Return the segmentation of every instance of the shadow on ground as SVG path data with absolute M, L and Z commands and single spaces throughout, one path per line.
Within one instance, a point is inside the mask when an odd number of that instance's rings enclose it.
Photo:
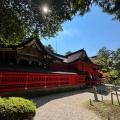
M 93 89 L 91 86 L 90 88 L 86 88 L 78 90 L 70 91 L 62 93 L 53 94 L 45 96 L 39 97 L 38 97 L 31 99 L 36 105 L 37 108 L 53 100 L 54 100 L 65 97 L 72 96 L 77 94 L 81 94 L 86 92 L 93 93 Z M 110 89 L 107 88 L 107 85 L 100 85 L 95 87 L 97 87 L 97 90 L 101 90 L 103 92 L 98 92 L 98 94 L 107 96 L 110 92 Z M 117 86 L 117 90 L 120 90 L 120 86 Z M 113 88 L 114 90 L 114 87 Z

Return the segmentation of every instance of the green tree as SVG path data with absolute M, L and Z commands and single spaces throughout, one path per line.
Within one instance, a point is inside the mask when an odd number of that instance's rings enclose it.
M 112 57 L 112 58 L 114 62 L 114 69 L 116 69 L 118 73 L 119 74 L 117 74 L 120 79 L 120 48 L 117 49 L 117 50 L 113 52 Z
M 45 46 L 47 50 L 51 52 L 51 53 L 55 53 L 55 51 L 53 47 L 49 44 L 46 46 Z
M 102 69 L 106 70 L 106 71 L 110 68 L 111 68 L 113 64 L 112 53 L 114 52 L 108 49 L 106 48 L 108 47 L 103 47 L 98 51 L 97 56 L 95 60 L 96 63 L 102 65 Z
M 0 17 L 0 42 L 1 42 L 6 45 L 13 44 L 17 44 L 22 40 L 24 39 L 26 34 L 26 30 L 25 26 L 18 18 L 16 14 L 14 14 L 14 11 L 10 8 L 9 8 L 7 4 L 5 4 L 2 12 L 0 8 L 0 13 L 0 15 L 3 17 Z M 1 7 L 2 4 L 0 4 L 0 7 Z
M 108 49 L 106 48 L 108 47 L 104 47 L 102 48 L 98 51 L 97 56 L 96 63 L 102 65 L 103 67 L 102 69 L 107 71 L 107 73 L 103 73 L 106 77 L 106 75 L 109 76 L 110 81 L 112 81 L 114 83 L 115 89 L 116 94 L 119 105 L 120 105 L 120 101 L 119 100 L 117 91 L 116 86 L 116 84 L 114 78 L 120 79 L 119 78 L 119 71 L 117 70 L 120 70 L 118 66 L 119 66 L 120 58 L 119 60 L 120 54 L 119 54 L 120 52 L 118 48 L 116 51 L 112 51 Z
M 4 43 L 5 44 L 18 44 L 18 43 L 20 39 L 24 39 L 24 37 L 28 37 L 36 35 L 35 31 L 37 31 L 37 35 L 40 37 L 46 38 L 53 37 L 57 35 L 57 32 L 62 30 L 62 28 L 61 24 L 68 20 L 72 20 L 73 16 L 77 14 L 81 15 L 82 17 L 85 13 L 89 12 L 92 5 L 96 5 L 101 7 L 103 11 L 113 15 L 114 13 L 115 17 L 114 19 L 120 20 L 120 1 L 118 0 L 1 0 L 0 9 L 0 16 L 1 14 L 0 21 L 0 42 Z
M 102 47 L 98 52 L 97 54 L 96 63 L 102 65 L 104 69 L 111 67 L 112 63 L 111 57 L 112 53 L 112 51 L 107 49 L 107 47 Z
M 104 47 L 102 48 L 98 51 L 97 56 L 95 59 L 95 62 L 98 64 L 102 65 L 102 70 L 107 72 L 103 73 L 105 76 L 109 76 L 111 79 L 111 77 L 114 78 L 118 78 L 119 80 L 120 76 L 120 48 L 119 48 L 115 51 L 113 51 L 106 48 L 108 47 Z
M 110 13 L 108 14 L 114 15 L 114 19 L 113 17 L 114 20 L 119 20 L 120 22 L 120 0 L 94 0 L 97 5 L 101 7 L 103 12 Z
M 0 42 L 4 43 L 5 44 L 18 44 L 19 40 L 23 39 L 25 37 L 31 37 L 36 36 L 36 30 L 37 32 L 37 36 L 39 33 L 39 37 L 42 37 L 47 38 L 55 36 L 57 31 L 61 31 L 62 29 L 61 24 L 65 21 L 61 19 L 60 19 L 59 15 L 56 13 L 55 9 L 51 8 L 48 9 L 52 11 L 48 13 L 44 13 L 42 7 L 45 6 L 44 1 L 43 1 L 38 4 L 36 0 L 35 1 L 31 0 L 19 0 L 21 1 L 15 0 L 2 0 L 0 6 L 0 15 L 3 17 L 0 17 Z M 52 5 L 51 7 L 53 7 Z
M 73 52 L 69 51 L 64 54 L 67 55 L 68 55 L 72 53 Z

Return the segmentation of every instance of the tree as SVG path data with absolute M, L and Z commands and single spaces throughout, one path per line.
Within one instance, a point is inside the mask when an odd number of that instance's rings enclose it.
M 113 51 L 106 48 L 108 47 L 104 47 L 102 48 L 98 51 L 97 56 L 94 61 L 95 62 L 100 65 L 102 65 L 102 71 L 105 71 L 103 72 L 104 76 L 108 76 L 111 80 L 111 76 L 113 78 L 119 79 L 120 77 L 120 48 L 119 48 L 115 51 Z
M 64 54 L 67 55 L 68 55 L 72 53 L 73 52 L 69 51 Z
M 105 70 L 108 72 L 103 75 L 107 75 L 110 79 L 110 82 L 111 80 L 114 84 L 116 94 L 119 105 L 120 105 L 120 101 L 119 100 L 117 91 L 116 86 L 116 84 L 114 78 L 118 78 L 117 79 L 119 78 L 119 74 L 120 70 L 118 66 L 119 66 L 120 61 L 119 56 L 120 58 L 120 51 L 119 47 L 116 51 L 112 51 L 108 49 L 105 47 L 102 48 L 98 51 L 97 56 L 96 62 L 101 65 L 103 66 L 103 70 Z
M 95 61 L 96 63 L 102 65 L 103 72 L 104 71 L 108 71 L 108 74 L 107 72 L 104 74 L 109 76 L 109 74 L 113 77 L 118 77 L 119 71 L 120 71 L 119 66 L 119 60 L 120 62 L 119 56 L 120 58 L 119 48 L 115 51 L 113 51 L 106 48 L 108 47 L 103 47 L 98 51 L 96 60 Z
M 114 67 L 117 71 L 118 74 L 117 75 L 120 79 L 120 48 L 117 49 L 117 50 L 113 52 L 112 57 L 112 58 L 114 62 Z
M 105 12 L 115 15 L 115 19 L 120 20 L 120 1 L 118 0 L 1 0 L 0 9 L 0 15 L 3 17 L 0 17 L 0 42 L 6 44 L 6 42 L 9 44 L 18 44 L 18 43 L 20 39 L 24 39 L 24 37 L 30 37 L 35 35 L 36 37 L 36 33 L 40 37 L 46 38 L 53 37 L 57 35 L 57 32 L 62 30 L 62 28 L 61 24 L 68 20 L 72 20 L 73 16 L 77 14 L 81 16 L 90 11 L 91 6 L 95 4 L 101 7 L 102 7 L 104 13 Z
M 1 15 L 0 20 L 0 42 L 6 45 L 13 44 L 17 44 L 22 40 L 25 38 L 26 33 L 25 29 L 26 30 L 25 26 L 18 18 L 16 14 L 14 14 L 13 10 L 7 6 L 7 3 L 6 5 L 5 3 L 4 8 L 1 9 L 3 10 L 2 12 L 0 8 L 0 14 Z M 0 4 L 0 7 L 1 7 L 2 4 Z
M 116 20 L 119 20 L 120 22 L 120 0 L 94 0 L 97 5 L 101 7 L 103 12 L 106 12 L 110 14 L 116 16 L 112 19 Z
M 98 64 L 102 65 L 103 66 L 103 70 L 104 69 L 111 67 L 112 63 L 111 59 L 112 51 L 107 49 L 107 47 L 103 47 L 98 51 L 96 61 L 94 61 Z
M 55 51 L 51 45 L 49 44 L 46 46 L 45 46 L 47 50 L 51 52 L 51 53 L 55 53 Z

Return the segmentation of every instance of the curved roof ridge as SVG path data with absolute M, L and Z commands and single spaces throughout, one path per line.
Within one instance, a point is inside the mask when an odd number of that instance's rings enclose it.
M 68 55 L 64 56 L 67 57 L 80 52 L 82 51 L 86 51 L 83 49 L 85 48 L 81 49 L 77 51 L 73 52 Z
M 93 63 L 89 58 L 85 50 L 84 49 L 80 49 L 82 50 L 79 50 L 66 56 L 68 58 L 64 59 L 64 62 L 69 63 L 73 62 L 77 60 L 79 60 L 89 63 L 93 64 Z
M 57 56 L 59 56 L 65 58 L 67 57 L 64 55 L 63 55 L 56 53 L 52 53 L 55 54 Z

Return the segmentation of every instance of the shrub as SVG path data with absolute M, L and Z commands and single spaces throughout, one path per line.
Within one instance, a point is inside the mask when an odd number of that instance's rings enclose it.
M 34 103 L 31 101 L 27 100 L 23 98 L 14 97 L 11 97 L 7 98 L 0 98 L 0 120 L 32 120 L 35 115 L 36 111 L 36 107 Z
M 118 78 L 116 82 L 118 84 L 120 84 L 120 78 Z

